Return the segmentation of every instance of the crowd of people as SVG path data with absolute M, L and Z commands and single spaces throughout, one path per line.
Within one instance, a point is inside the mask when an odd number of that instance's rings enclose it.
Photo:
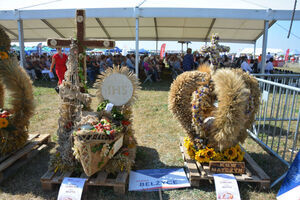
M 159 55 L 141 55 L 140 58 L 139 69 L 140 73 L 147 77 L 147 76 L 151 76 L 152 82 L 161 81 L 162 78 L 161 73 L 167 64 L 171 71 L 177 75 L 178 75 L 184 72 L 197 69 L 199 65 L 206 64 L 210 65 L 211 63 L 209 55 L 202 55 L 197 52 L 192 53 L 192 49 L 188 48 L 185 55 L 179 54 L 166 54 L 162 60 Z M 52 81 L 58 78 L 59 84 L 61 84 L 67 67 L 66 68 L 67 55 L 61 52 L 61 49 L 57 49 L 58 52 L 52 56 L 46 54 L 40 55 L 34 54 L 26 57 L 25 68 L 32 79 L 33 80 L 42 79 L 46 76 Z M 112 55 L 97 55 L 93 54 L 91 55 L 87 55 L 86 60 L 88 82 L 92 84 L 95 82 L 97 75 L 106 70 L 107 68 L 115 66 L 124 66 L 128 67 L 130 71 L 135 72 L 135 54 L 128 54 L 124 57 L 122 54 Z M 261 60 L 246 56 L 234 57 L 225 55 L 221 55 L 219 62 L 221 67 L 240 68 L 247 72 L 254 73 L 259 73 L 261 68 Z M 265 68 L 265 73 L 272 73 L 273 69 L 273 57 L 268 55 L 266 56 L 267 62 Z

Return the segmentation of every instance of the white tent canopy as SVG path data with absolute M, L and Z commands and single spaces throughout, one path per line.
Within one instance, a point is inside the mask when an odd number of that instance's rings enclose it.
M 0 25 L 5 28 L 13 41 L 18 41 L 18 28 L 17 19 L 24 19 L 24 41 L 44 41 L 48 38 L 53 37 L 73 37 L 75 25 L 74 20 L 75 12 L 76 8 L 82 8 L 86 9 L 87 20 L 86 25 L 87 38 L 109 38 L 117 40 L 135 40 L 135 17 L 140 18 L 139 23 L 139 40 L 156 40 L 169 41 L 173 40 L 194 41 L 209 41 L 210 35 L 215 32 L 219 32 L 221 40 L 227 42 L 253 43 L 262 35 L 264 28 L 264 20 L 270 20 L 270 26 L 278 20 L 287 20 L 291 19 L 294 0 L 287 0 L 283 3 L 279 0 L 270 1 L 264 0 L 256 0 L 252 1 L 240 0 L 212 0 L 208 1 L 194 0 L 174 0 L 170 1 L 152 0 L 141 1 L 123 0 L 87 0 L 83 1 L 63 0 L 59 1 L 47 0 L 42 0 L 38 2 L 31 0 L 12 0 L 1 3 L 0 18 Z M 295 19 L 300 19 L 300 10 L 296 10 Z
M 85 9 L 87 18 L 86 27 L 86 32 L 87 38 L 96 38 L 120 40 L 136 40 L 136 71 L 138 71 L 138 40 L 159 40 L 170 41 L 174 40 L 187 41 L 209 41 L 211 34 L 216 32 L 220 34 L 221 41 L 227 42 L 250 43 L 255 44 L 256 40 L 264 33 L 263 47 L 265 55 L 268 28 L 274 24 L 277 20 L 290 20 L 291 18 L 294 6 L 294 0 L 250 0 L 212 0 L 208 1 L 198 0 L 125 0 L 87 0 L 83 1 L 65 0 L 42 0 L 38 1 L 32 0 L 9 0 L 11 1 L 0 2 L 0 26 L 5 29 L 13 41 L 20 41 L 21 50 L 24 49 L 24 41 L 44 41 L 48 38 L 55 38 L 59 37 L 64 38 L 74 37 L 75 23 L 74 24 L 75 10 L 79 8 Z M 299 5 L 295 12 L 295 20 L 300 20 L 300 12 Z M 24 62 L 23 51 L 20 60 Z M 262 62 L 264 63 L 265 59 L 263 55 Z
M 284 54 L 284 51 L 282 49 L 272 48 L 267 48 L 266 52 L 270 52 L 272 54 Z M 254 50 L 253 52 L 253 48 L 246 48 L 242 49 L 239 53 L 240 54 L 253 54 Z M 255 55 L 258 55 L 262 54 L 262 48 L 256 48 Z

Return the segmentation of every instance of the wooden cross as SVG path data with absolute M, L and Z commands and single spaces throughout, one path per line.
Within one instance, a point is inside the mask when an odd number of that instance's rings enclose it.
M 83 54 L 85 51 L 86 47 L 95 48 L 102 48 L 111 49 L 115 47 L 115 41 L 111 40 L 85 40 L 85 10 L 76 10 L 76 35 L 77 37 L 75 41 L 77 42 L 78 48 L 78 55 Z M 51 39 L 47 39 L 47 45 L 53 48 L 55 48 L 70 47 L 71 43 L 71 39 L 57 39 L 49 38 Z M 83 72 L 85 76 L 85 80 L 86 78 L 86 71 L 85 60 L 85 56 L 79 56 L 79 64 L 82 64 L 83 68 Z

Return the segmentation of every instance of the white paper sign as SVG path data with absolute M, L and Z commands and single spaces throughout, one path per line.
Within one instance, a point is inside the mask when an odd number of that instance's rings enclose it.
M 263 101 L 268 101 L 268 98 L 269 92 L 265 90 L 264 89 L 262 97 Z
M 183 168 L 178 168 L 174 169 L 156 169 L 142 170 L 132 171 L 130 172 L 129 185 L 129 191 L 139 191 L 148 190 L 146 191 L 152 190 L 150 191 L 161 189 L 172 189 L 179 188 L 190 187 L 190 184 L 186 176 L 186 174 Z
M 110 113 L 114 105 L 115 104 L 109 103 L 108 103 L 105 108 L 105 111 L 109 113 Z
M 73 178 L 65 177 L 60 187 L 60 188 L 57 200 L 81 200 L 81 196 L 83 191 L 84 184 L 87 179 L 79 178 Z
M 112 150 L 111 155 L 112 153 L 111 158 L 119 151 L 119 150 L 123 145 L 123 140 L 124 136 L 122 135 L 114 144 L 112 148 Z
M 131 98 L 133 94 L 133 87 L 132 83 L 128 77 L 126 75 L 118 73 L 114 73 L 104 79 L 102 85 L 101 91 L 103 98 L 109 100 L 109 102 L 113 103 L 114 105 L 119 106 L 126 104 Z
M 216 194 L 217 200 L 229 200 L 227 199 L 234 200 L 241 200 L 238 186 L 237 182 L 233 174 L 214 174 L 214 179 L 216 191 Z

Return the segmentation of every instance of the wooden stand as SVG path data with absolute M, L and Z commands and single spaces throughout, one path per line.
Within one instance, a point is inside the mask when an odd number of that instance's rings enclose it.
M 114 188 L 114 192 L 120 194 L 125 194 L 127 181 L 129 173 L 125 172 L 121 172 L 114 178 L 109 178 L 109 174 L 103 171 L 101 171 L 90 177 L 89 177 L 84 173 L 83 173 L 79 176 L 73 175 L 76 173 L 72 172 L 64 172 L 66 173 L 55 172 L 51 170 L 48 170 L 43 176 L 40 180 L 41 180 L 42 187 L 44 191 L 51 191 L 55 189 L 55 186 L 57 186 L 61 184 L 64 177 L 70 177 L 87 178 L 88 180 L 86 181 L 84 190 L 87 190 L 89 186 L 107 186 L 112 187 Z
M 48 142 L 50 138 L 50 134 L 30 134 L 27 143 L 20 149 L 5 156 L 1 157 L 0 158 L 0 183 L 13 174 L 22 166 L 24 165 L 40 152 L 42 149 L 46 147 Z
M 213 177 L 213 173 L 209 170 L 209 166 L 208 165 L 204 165 L 190 158 L 190 157 L 187 152 L 185 147 L 183 145 L 183 138 L 181 138 L 180 147 L 185 164 L 188 170 L 188 177 L 192 186 L 196 187 L 199 186 L 201 181 L 209 180 L 207 181 L 211 182 L 214 180 Z M 244 150 L 245 152 L 244 159 L 246 166 L 246 173 L 244 174 L 239 175 L 235 175 L 235 177 L 238 182 L 242 182 L 255 183 L 259 184 L 260 189 L 269 189 L 270 185 L 270 178 L 258 165 L 242 147 L 243 152 Z

